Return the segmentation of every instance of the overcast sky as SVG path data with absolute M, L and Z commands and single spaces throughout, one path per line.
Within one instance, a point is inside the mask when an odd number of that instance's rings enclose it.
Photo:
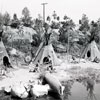
M 55 10 L 58 15 L 62 18 L 62 16 L 66 15 L 73 19 L 74 22 L 77 23 L 78 23 L 78 20 L 81 19 L 83 13 L 87 15 L 88 16 L 90 20 L 94 20 L 95 22 L 99 17 L 100 19 L 100 0 L 0 0 L 0 12 L 4 13 L 6 11 L 11 14 L 11 17 L 15 12 L 20 18 L 22 14 L 22 10 L 24 7 L 28 7 L 29 10 L 32 17 L 35 18 L 36 18 L 38 14 L 41 14 L 42 16 L 42 7 L 41 3 L 45 2 L 49 4 L 46 5 L 46 16 L 49 15 L 51 16 L 54 10 Z

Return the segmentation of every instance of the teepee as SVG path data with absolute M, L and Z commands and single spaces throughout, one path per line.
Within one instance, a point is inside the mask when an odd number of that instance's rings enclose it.
M 43 47 L 43 43 L 42 42 L 36 54 L 36 58 L 35 56 L 33 63 L 34 62 L 35 65 L 39 60 L 40 65 L 41 64 L 43 64 L 43 60 L 45 56 L 46 57 L 50 56 L 50 57 L 52 61 L 52 65 L 55 66 L 60 65 L 61 64 L 61 60 L 58 58 L 57 57 L 54 50 L 52 46 L 52 44 L 50 44 L 46 46 Z
M 88 45 L 87 46 L 83 52 L 81 57 L 85 57 L 83 58 L 88 59 L 91 61 L 94 61 L 95 57 L 96 58 L 100 60 L 100 52 L 95 41 L 93 41 Z
M 3 63 L 3 57 L 6 56 L 9 58 L 9 57 L 7 53 L 6 49 L 2 41 L 0 41 L 0 65 L 4 64 Z

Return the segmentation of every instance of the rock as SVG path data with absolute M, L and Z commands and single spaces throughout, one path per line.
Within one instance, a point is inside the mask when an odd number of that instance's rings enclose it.
M 11 88 L 11 92 L 12 96 L 22 98 L 26 98 L 28 96 L 28 92 L 26 90 L 23 84 L 21 83 L 19 84 L 14 84 Z
M 4 90 L 6 93 L 10 93 L 11 91 L 11 86 L 6 86 L 4 89 Z
M 44 95 L 47 95 L 48 93 L 49 88 L 50 89 L 49 85 L 36 85 L 36 84 L 31 88 L 30 92 L 33 97 L 40 97 Z

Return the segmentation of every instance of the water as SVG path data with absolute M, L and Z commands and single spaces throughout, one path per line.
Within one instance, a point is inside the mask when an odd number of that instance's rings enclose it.
M 95 89 L 88 89 L 87 91 L 87 88 L 84 83 L 84 82 L 79 83 L 81 82 L 74 82 L 74 84 L 73 84 L 71 89 L 70 90 L 71 94 L 69 95 L 67 99 L 63 99 L 66 100 L 100 100 L 100 83 L 97 84 L 96 82 L 93 87 Z M 66 95 L 65 93 L 64 95 Z M 90 88 L 91 88 L 91 87 L 90 86 Z
M 100 84 L 96 84 L 94 87 L 93 93 L 91 95 L 93 96 L 91 97 L 90 98 L 89 91 L 88 92 L 86 88 L 82 83 L 76 82 L 75 82 L 71 90 L 71 96 L 69 96 L 69 100 L 96 100 L 100 100 L 100 91 L 99 93 L 100 88 Z M 94 99 L 92 99 L 92 98 L 93 98 Z
M 63 98 L 63 100 L 100 100 L 100 83 L 98 83 L 94 82 L 94 85 L 93 83 L 91 80 L 86 81 L 88 80 L 84 80 L 80 82 L 78 81 L 70 81 L 66 83 L 64 84 L 66 84 L 65 87 Z M 60 99 L 55 99 L 52 97 L 48 96 L 47 98 L 41 98 L 36 100 L 58 100 Z M 90 85 L 89 87 L 88 88 L 87 81 Z M 93 85 L 93 88 L 91 85 L 92 83 Z

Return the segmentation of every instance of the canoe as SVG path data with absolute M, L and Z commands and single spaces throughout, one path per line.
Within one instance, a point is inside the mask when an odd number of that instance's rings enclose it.
M 43 84 L 49 84 L 50 88 L 54 91 L 58 93 L 59 95 L 62 94 L 62 86 L 59 80 L 53 75 L 49 73 L 46 73 L 44 76 L 43 80 Z

